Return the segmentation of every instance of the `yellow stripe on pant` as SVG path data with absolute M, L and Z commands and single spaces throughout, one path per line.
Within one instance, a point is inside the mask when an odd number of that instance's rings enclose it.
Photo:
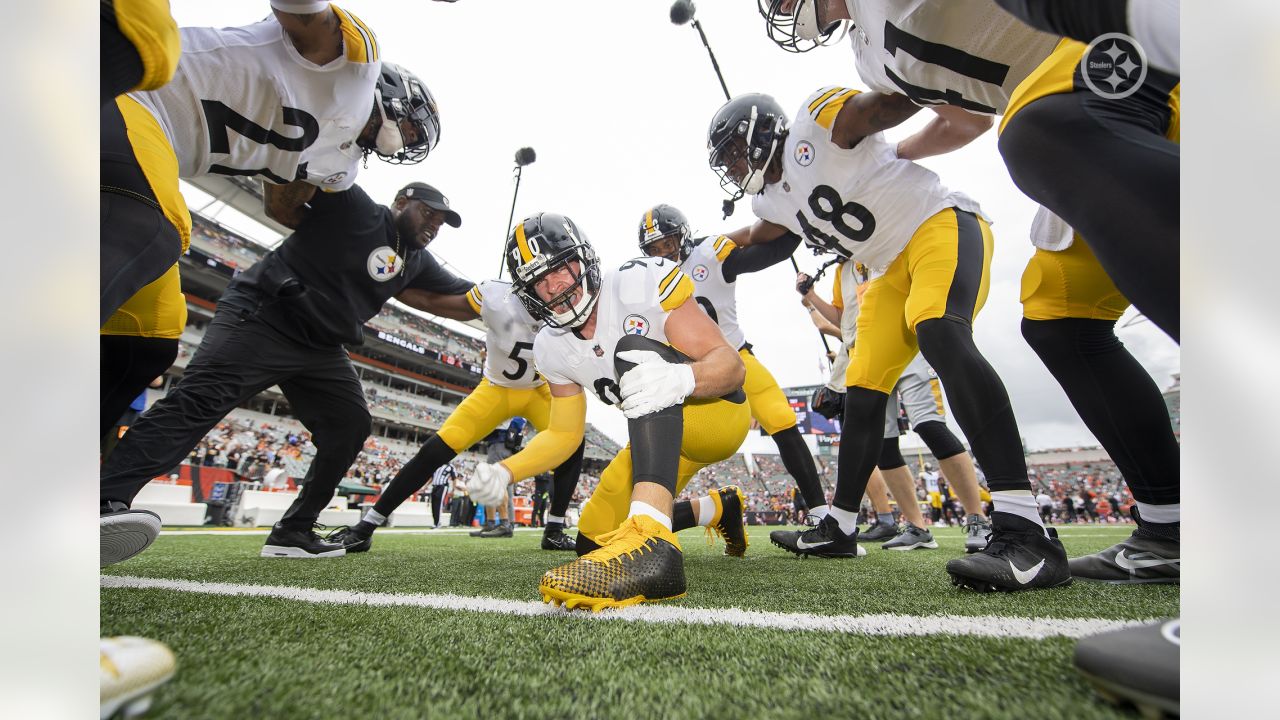
M 746 374 L 743 386 L 750 408 L 750 414 L 769 435 L 795 426 L 797 422 L 796 415 L 774 377 L 748 349 L 744 348 L 739 351 L 746 369 Z
M 483 379 L 444 422 L 438 433 L 443 441 L 457 453 L 461 453 L 482 439 L 508 418 L 516 416 L 523 417 L 539 431 L 545 430 L 549 421 L 551 396 L 547 384 L 525 389 L 504 387 L 492 384 L 488 379 Z
M 695 473 L 704 467 L 729 458 L 740 448 L 750 425 L 750 414 L 747 403 L 737 403 L 717 399 L 706 401 L 689 401 L 683 408 L 684 423 L 676 489 L 677 497 Z M 600 484 L 582 508 L 579 523 L 580 533 L 592 540 L 619 527 L 629 514 L 632 490 L 632 472 L 631 447 L 628 443 L 602 472 Z

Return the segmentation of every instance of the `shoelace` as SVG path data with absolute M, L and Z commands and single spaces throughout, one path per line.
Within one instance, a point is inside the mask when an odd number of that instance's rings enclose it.
M 643 549 L 648 539 L 635 521 L 631 519 L 615 530 L 601 535 L 595 540 L 601 547 L 583 556 L 583 560 L 589 558 L 597 562 L 607 563 L 612 560 L 620 559 L 623 554 L 630 558 L 636 553 Z M 608 550 L 613 551 L 607 547 L 618 541 L 628 541 L 634 546 L 625 548 L 612 558 L 591 557 Z

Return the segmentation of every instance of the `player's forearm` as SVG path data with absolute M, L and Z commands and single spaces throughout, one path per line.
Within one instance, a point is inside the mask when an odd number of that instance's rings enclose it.
M 745 378 L 745 367 L 739 354 L 726 344 L 713 349 L 691 366 L 694 374 L 695 385 L 690 397 L 705 398 L 720 397 L 740 388 Z
M 811 321 L 822 334 L 838 338 L 841 338 L 841 332 L 839 327 L 824 317 L 816 307 L 806 302 L 805 306 Z
M 436 293 L 415 288 L 407 288 L 395 297 L 399 300 L 417 309 L 439 316 L 461 321 L 475 320 L 479 315 L 467 300 L 465 293 L 461 294 L 451 295 Z
M 535 436 L 523 450 L 507 458 L 499 463 L 510 472 L 514 482 L 554 469 L 570 457 L 582 442 L 585 431 L 586 403 L 585 394 L 580 392 L 569 396 L 552 396 L 547 429 Z
M 994 118 L 966 113 L 968 118 L 960 119 L 937 116 L 923 129 L 899 142 L 896 152 L 900 158 L 908 160 L 917 160 L 927 157 L 944 154 L 965 146 L 992 126 Z
M 833 325 L 838 326 L 840 322 L 842 314 L 842 310 L 828 302 L 812 290 L 803 296 L 802 301 L 806 306 L 814 309 L 821 318 Z M 836 336 L 840 336 L 837 331 Z
M 306 217 L 306 203 L 310 201 L 316 191 L 316 186 L 299 180 L 282 185 L 267 182 L 263 182 L 263 195 L 264 213 L 273 220 L 292 229 L 296 229 Z

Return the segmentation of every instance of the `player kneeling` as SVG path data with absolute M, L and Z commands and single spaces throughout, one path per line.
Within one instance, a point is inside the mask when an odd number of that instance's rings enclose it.
M 473 500 L 485 504 L 501 502 L 508 484 L 553 468 L 579 446 L 585 429 L 586 389 L 627 414 L 631 443 L 612 460 L 580 515 L 577 560 L 546 572 L 539 587 L 544 600 L 597 610 L 683 596 L 686 590 L 682 550 L 674 531 L 697 525 L 711 526 L 725 536 L 728 554 L 741 555 L 747 545 L 742 526 L 742 494 L 729 487 L 693 503 L 674 504 L 673 498 L 700 468 L 727 458 L 738 450 L 749 426 L 749 411 L 740 389 L 745 373 L 742 361 L 715 324 L 692 299 L 692 282 L 672 261 L 640 257 L 603 276 L 593 247 L 573 222 L 560 214 L 540 213 L 518 224 L 506 243 L 506 263 L 514 282 L 513 291 L 545 325 L 534 340 L 535 365 L 548 382 L 552 398 L 549 428 L 536 436 L 524 450 L 496 465 L 479 465 L 469 485 Z

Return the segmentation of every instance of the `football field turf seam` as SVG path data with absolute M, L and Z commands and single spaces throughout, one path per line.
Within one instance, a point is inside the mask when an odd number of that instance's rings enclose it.
M 1039 617 L 871 614 L 867 615 L 826 615 L 743 610 L 735 608 L 700 608 L 677 605 L 631 607 L 597 613 L 570 612 L 538 602 L 444 594 L 404 594 L 331 590 L 298 587 L 204 582 L 144 577 L 103 575 L 100 582 L 103 589 L 151 589 L 211 595 L 272 598 L 318 604 L 421 608 L 521 616 L 556 616 L 574 619 L 625 621 L 657 624 L 726 625 L 748 628 L 812 631 L 860 635 L 907 636 L 949 635 L 1007 639 L 1077 638 L 1144 622 L 1094 618 L 1061 619 Z

